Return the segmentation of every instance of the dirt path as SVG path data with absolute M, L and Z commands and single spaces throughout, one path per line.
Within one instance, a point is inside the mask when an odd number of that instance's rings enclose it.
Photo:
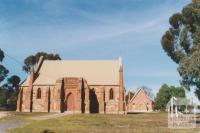
M 4 112 L 0 112 L 0 120 L 1 120 L 0 122 L 0 133 L 8 133 L 8 130 L 12 128 L 16 128 L 21 127 L 30 123 L 35 120 L 39 121 L 42 120 L 52 119 L 67 115 L 71 114 L 73 113 L 58 113 L 39 116 L 30 116 L 22 120 L 17 120 L 19 119 L 14 118 L 16 116 L 13 116 L 13 118 L 13 119 L 4 120 L 3 118 L 2 121 L 1 118 L 5 117 L 9 115 L 9 113 Z
M 0 133 L 9 133 L 7 132 L 8 130 L 8 129 L 20 127 L 24 125 L 26 123 L 24 123 L 20 121 L 16 122 L 18 121 L 6 121 L 8 122 L 4 122 L 0 124 Z
M 57 118 L 63 116 L 72 114 L 74 113 L 55 113 L 57 114 L 44 115 L 45 116 L 35 117 L 30 117 L 27 119 L 36 120 L 44 120 Z
M 16 124 L 12 123 L 8 122 L 9 123 L 2 121 L 4 122 L 0 123 L 0 133 L 4 133 L 7 128 L 10 127 L 12 127 Z M 1 119 L 7 116 L 9 114 L 6 112 L 0 111 L 0 119 Z
M 0 119 L 7 116 L 9 114 L 6 112 L 0 111 Z

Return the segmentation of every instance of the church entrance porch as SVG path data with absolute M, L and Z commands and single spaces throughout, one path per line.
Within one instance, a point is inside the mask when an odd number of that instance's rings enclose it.
M 74 97 L 72 93 L 71 93 L 67 95 L 65 101 L 65 111 L 70 111 L 70 112 L 74 111 Z

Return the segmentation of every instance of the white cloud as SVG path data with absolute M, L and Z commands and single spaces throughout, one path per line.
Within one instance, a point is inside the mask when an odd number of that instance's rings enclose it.
M 168 19 L 170 15 L 180 9 L 171 6 L 163 5 L 153 9 L 145 9 L 144 11 L 138 12 L 134 10 L 126 10 L 109 13 L 103 13 L 91 12 L 80 9 L 72 5 L 65 5 L 61 2 L 56 0 L 52 0 L 45 4 L 40 4 L 41 0 L 34 0 L 32 3 L 42 7 L 43 11 L 49 15 L 53 15 L 58 16 L 62 19 L 61 23 L 56 21 L 50 22 L 46 20 L 41 24 L 37 21 L 28 25 L 17 24 L 14 22 L 2 20 L 2 25 L 0 25 L 0 48 L 2 48 L 14 57 L 22 61 L 27 55 L 34 54 L 39 51 L 44 51 L 58 53 L 64 53 L 65 56 L 78 54 L 80 51 L 84 50 L 89 52 L 94 51 L 97 53 L 89 55 L 95 58 L 98 53 L 98 55 L 103 54 L 107 50 L 99 52 L 99 45 L 106 48 L 107 44 L 111 48 L 111 44 L 113 48 L 108 50 L 110 54 L 114 53 L 118 56 L 120 50 L 116 51 L 112 50 L 115 49 L 121 49 L 126 48 L 125 52 L 129 53 L 129 55 L 133 55 L 134 52 L 138 52 L 136 48 L 145 45 L 151 46 L 160 45 L 151 42 L 154 39 L 158 39 L 159 44 L 160 35 L 168 28 Z M 140 70 L 140 68 L 133 65 L 131 67 L 132 62 L 137 63 L 140 57 L 141 59 L 148 58 L 147 56 L 138 57 L 128 56 L 126 59 L 128 64 L 126 69 L 129 69 L 125 76 L 129 85 L 127 86 L 135 85 L 135 78 L 139 78 L 140 81 L 151 88 L 160 88 L 160 78 L 163 82 L 167 78 L 177 79 L 178 75 L 175 67 L 172 67 L 168 70 L 153 70 L 146 66 L 146 70 Z M 147 84 L 147 82 L 143 82 L 143 79 L 155 77 L 157 83 Z M 38 14 L 30 13 L 28 17 L 32 21 L 32 15 L 36 15 L 36 17 L 42 17 L 38 20 L 41 22 L 44 16 Z M 22 19 L 27 19 L 26 12 L 18 20 Z M 148 43 L 142 43 L 139 41 L 134 41 L 140 38 Z M 124 41 L 130 39 L 125 48 Z M 154 60 L 148 65 L 152 66 L 155 65 Z M 119 38 L 123 38 L 121 42 L 117 42 Z M 64 15 L 71 14 L 71 18 Z M 29 0 L 25 0 L 29 4 L 31 4 Z M 131 58 L 138 58 L 138 60 L 134 60 Z M 145 66 L 145 62 L 140 64 Z M 117 46 L 121 44 L 121 48 Z M 150 57 L 152 53 L 148 53 Z M 170 70 L 174 68 L 174 72 Z M 109 54 L 105 56 L 110 56 Z
M 21 46 L 16 48 L 16 54 L 27 53 L 33 51 L 45 50 L 46 51 L 55 51 L 66 50 L 66 52 L 73 51 L 69 49 L 74 49 L 85 47 L 92 44 L 93 45 L 97 44 L 103 40 L 113 40 L 125 36 L 131 35 L 133 36 L 138 34 L 147 33 L 146 36 L 143 37 L 144 39 L 148 37 L 147 35 L 153 33 L 158 34 L 166 28 L 164 22 L 165 24 L 167 20 L 172 11 L 168 10 L 165 5 L 158 6 L 157 8 L 149 11 L 144 11 L 137 14 L 133 9 L 133 11 L 127 10 L 120 11 L 113 13 L 104 14 L 89 12 L 78 8 L 72 4 L 69 3 L 72 1 L 67 1 L 68 4 L 62 4 L 66 1 L 61 1 L 51 0 L 47 2 L 42 2 L 38 0 L 31 1 L 27 0 L 23 0 L 29 4 L 34 4 L 42 7 L 45 11 L 51 13 L 55 11 L 55 14 L 62 14 L 63 10 L 68 13 L 69 12 L 75 15 L 74 17 L 82 17 L 95 22 L 93 23 L 82 23 L 77 21 L 73 22 L 79 24 L 72 24 L 66 23 L 58 24 L 60 23 L 52 24 L 47 22 L 45 25 L 30 25 L 26 26 L 20 25 L 19 26 L 6 29 L 5 27 L 0 33 L 0 44 L 5 49 L 9 49 L 16 45 Z M 147 15 L 151 12 L 151 14 L 156 13 L 152 18 Z M 133 44 L 141 46 L 141 42 L 137 42 Z M 157 13 L 160 10 L 164 11 L 161 13 Z M 152 42 L 147 45 L 154 45 Z M 5 22 L 8 24 L 10 22 Z

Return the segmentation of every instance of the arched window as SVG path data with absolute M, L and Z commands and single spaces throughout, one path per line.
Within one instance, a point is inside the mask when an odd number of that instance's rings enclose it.
M 114 95 L 112 87 L 110 90 L 110 100 L 114 99 Z
M 41 99 L 41 90 L 42 89 L 38 88 L 37 93 L 37 99 Z

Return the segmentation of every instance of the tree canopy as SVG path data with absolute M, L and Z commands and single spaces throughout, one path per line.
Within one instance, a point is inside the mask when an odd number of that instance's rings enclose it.
M 12 90 L 18 91 L 19 84 L 21 80 L 19 76 L 15 75 L 12 76 L 8 78 L 7 77 L 7 82 L 2 86 L 7 89 Z
M 53 54 L 49 53 L 51 54 L 44 52 L 39 52 L 34 55 L 31 55 L 26 58 L 25 58 L 23 67 L 21 68 L 26 72 L 30 72 L 31 68 L 38 63 L 39 60 L 42 55 L 43 57 L 43 59 L 46 60 L 61 60 L 60 56 L 57 54 Z
M 130 93 L 129 91 L 127 95 L 126 96 L 126 103 L 130 102 L 129 101 L 129 92 L 130 94 L 130 101 L 131 99 L 134 95 L 134 93 L 130 91 Z
M 9 72 L 5 66 L 3 64 L 4 56 L 5 58 L 3 50 L 0 49 L 0 83 L 5 83 L 3 84 L 4 85 L 0 84 L 0 106 L 11 108 L 15 110 L 16 106 L 17 97 L 18 93 L 18 87 L 21 80 L 19 79 L 21 78 L 16 75 L 10 76 L 11 77 L 7 78 Z M 4 80 L 7 79 L 6 81 Z
M 160 110 L 165 110 L 167 104 L 171 98 L 172 96 L 179 97 L 185 97 L 185 92 L 184 88 L 181 87 L 169 86 L 167 84 L 163 84 L 165 85 L 162 85 L 159 91 L 156 96 L 155 101 L 155 109 Z
M 166 31 L 161 40 L 161 43 L 164 50 L 167 54 L 169 56 L 170 56 L 173 61 L 178 64 L 178 71 L 180 75 L 182 78 L 181 85 L 185 88 L 189 90 L 193 87 L 197 89 L 195 93 L 198 97 L 200 100 L 200 46 L 200 3 L 198 2 L 192 2 L 183 8 L 181 13 L 176 13 L 172 15 L 169 19 L 170 26 L 169 30 Z
M 0 48 L 0 62 L 2 62 L 4 58 L 4 53 Z
M 3 65 L 2 62 L 4 58 L 4 53 L 0 48 L 0 83 L 6 78 L 9 72 Z

